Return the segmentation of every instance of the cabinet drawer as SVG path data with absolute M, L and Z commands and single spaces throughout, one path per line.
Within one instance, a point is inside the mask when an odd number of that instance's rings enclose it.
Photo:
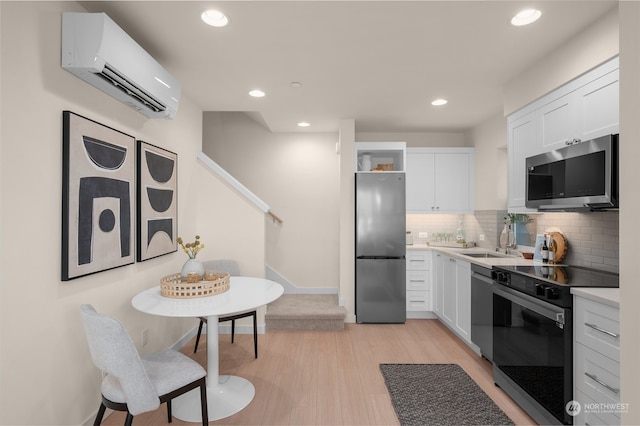
M 407 310 L 418 311 L 431 311 L 430 300 L 430 291 L 406 291 L 406 304 Z
M 592 300 L 576 297 L 574 306 L 575 318 L 575 340 L 616 361 L 619 362 L 620 338 L 619 310 L 613 307 L 592 301 Z
M 408 270 L 406 273 L 406 291 L 415 290 L 429 290 L 430 275 L 429 271 L 424 270 L 420 270 L 416 271 Z
M 598 425 L 620 425 L 620 414 L 619 412 L 622 406 L 613 408 L 603 407 L 580 391 L 577 391 L 573 398 L 580 403 L 580 411 L 574 419 L 574 425 L 589 425 L 593 426 Z
M 575 351 L 574 378 L 575 382 L 574 387 L 586 395 L 594 401 L 603 404 L 615 404 L 620 402 L 620 364 L 581 344 L 576 344 Z
M 406 257 L 406 266 L 407 270 L 427 270 L 431 269 L 431 255 L 429 251 L 411 251 L 407 250 Z

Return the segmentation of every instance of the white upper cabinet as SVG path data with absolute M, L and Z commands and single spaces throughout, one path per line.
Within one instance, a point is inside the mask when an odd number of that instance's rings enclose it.
M 561 148 L 570 143 L 589 140 L 605 135 L 619 133 L 619 71 L 615 69 L 540 108 L 537 114 L 540 125 L 543 152 Z
M 406 209 L 408 213 L 427 212 L 433 205 L 435 197 L 435 154 L 432 152 L 427 152 L 415 151 L 410 148 L 407 155 L 406 174 Z
M 541 153 L 541 148 L 537 141 L 539 140 L 538 131 L 536 124 L 536 113 L 532 112 L 517 120 L 508 123 L 509 153 L 509 178 L 508 183 L 509 203 L 508 208 L 520 211 L 528 211 L 525 207 L 525 187 L 526 181 L 525 158 Z
M 578 103 L 579 101 L 578 110 L 582 113 L 579 117 L 579 124 L 580 138 L 583 140 L 590 140 L 605 135 L 619 133 L 619 69 L 615 69 L 609 73 L 582 87 L 577 91 Z
M 561 87 L 508 117 L 509 181 L 509 197 L 508 206 L 509 212 L 528 212 L 525 206 L 526 188 L 526 178 L 525 161 L 527 157 L 551 151 L 576 142 L 584 141 L 619 132 L 619 61 L 616 57 Z
M 534 114 L 535 123 L 539 126 L 540 132 L 540 143 L 534 143 L 536 154 L 546 152 L 566 146 L 567 142 L 571 142 L 575 139 L 579 139 L 580 133 L 578 122 L 579 118 L 577 101 L 577 97 L 574 92 L 553 101 L 537 110 Z
M 474 148 L 407 148 L 406 182 L 406 207 L 407 213 L 447 213 L 460 214 L 473 212 L 475 192 L 474 187 Z

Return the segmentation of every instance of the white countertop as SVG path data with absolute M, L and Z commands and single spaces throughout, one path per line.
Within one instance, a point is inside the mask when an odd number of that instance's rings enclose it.
M 492 252 L 490 250 L 478 247 L 464 249 L 460 248 L 436 247 L 425 244 L 415 244 L 406 246 L 408 251 L 417 250 L 430 250 L 443 253 L 449 256 L 453 257 L 481 266 L 488 268 L 495 266 L 527 266 L 541 263 L 521 257 L 513 257 L 481 258 L 465 256 L 465 254 Z M 618 308 L 619 308 L 620 298 L 619 288 L 589 288 L 573 287 L 570 292 L 575 295 L 586 298 Z
M 571 293 L 576 296 L 578 296 L 592 300 L 601 303 L 609 305 L 614 307 L 619 308 L 620 302 L 620 293 L 619 288 L 585 288 L 575 287 L 571 289 Z
M 467 256 L 464 254 L 483 253 L 493 253 L 492 251 L 484 248 L 477 247 L 462 249 L 464 248 L 435 247 L 424 244 L 415 244 L 406 246 L 408 251 L 417 250 L 430 250 L 438 252 L 481 266 L 489 268 L 496 266 L 527 266 L 536 264 L 533 260 L 526 259 L 520 256 L 511 256 L 484 258 L 480 258 Z

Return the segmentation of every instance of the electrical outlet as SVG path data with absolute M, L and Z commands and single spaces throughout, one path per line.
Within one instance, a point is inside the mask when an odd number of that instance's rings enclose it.
M 479 239 L 480 241 L 484 241 L 485 239 L 485 234 L 479 234 Z
M 419 232 L 418 235 L 419 238 L 424 239 L 428 239 L 428 232 Z
M 146 346 L 148 342 L 148 329 L 146 328 L 142 330 L 141 335 L 142 347 Z

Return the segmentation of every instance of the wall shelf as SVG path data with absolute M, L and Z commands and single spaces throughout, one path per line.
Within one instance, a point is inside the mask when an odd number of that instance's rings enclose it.
M 391 165 L 391 170 L 385 169 L 384 171 L 404 172 L 406 160 L 406 142 L 355 142 L 356 156 L 356 162 L 355 167 L 357 172 L 380 172 L 375 168 L 382 167 L 381 165 Z

